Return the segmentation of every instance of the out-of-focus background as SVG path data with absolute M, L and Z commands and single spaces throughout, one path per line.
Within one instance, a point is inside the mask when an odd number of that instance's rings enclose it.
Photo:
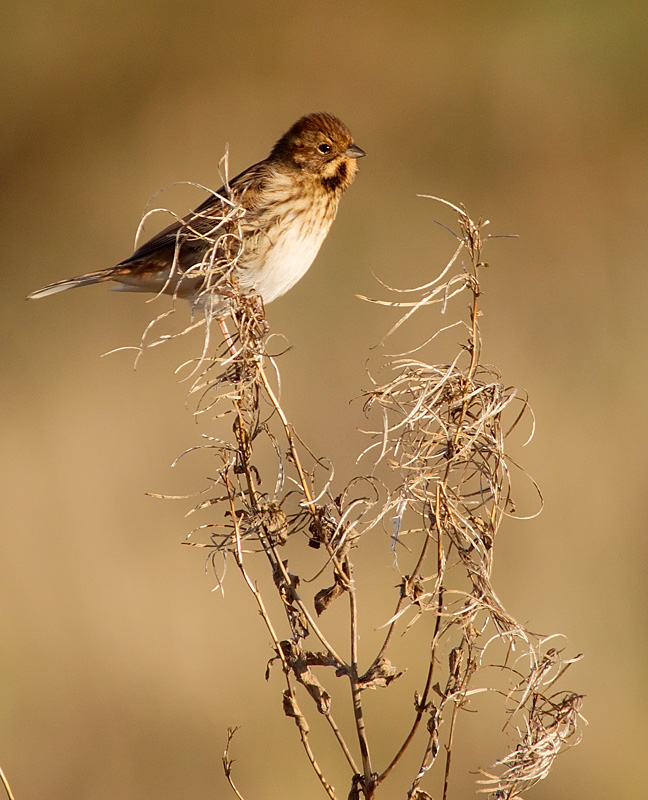
M 347 467 L 361 415 L 349 401 L 365 387 L 364 359 L 394 317 L 354 298 L 380 292 L 371 272 L 402 287 L 430 278 L 452 250 L 452 241 L 432 220 L 453 221 L 445 211 L 416 193 L 441 195 L 491 219 L 491 232 L 520 235 L 489 244 L 483 308 L 484 357 L 530 395 L 539 428 L 521 457 L 547 498 L 544 513 L 533 522 L 506 522 L 501 531 L 494 586 L 511 612 L 536 631 L 565 633 L 567 651 L 587 656 L 564 678 L 564 686 L 587 694 L 584 712 L 590 722 L 580 746 L 559 759 L 549 780 L 534 789 L 531 797 L 645 797 L 646 769 L 636 747 L 646 740 L 646 538 L 648 426 L 646 422 L 646 221 L 648 217 L 648 11 L 645 2 L 405 3 L 240 2 L 60 3 L 29 0 L 2 8 L 1 240 L 2 460 L 0 759 L 18 798 L 227 797 L 220 761 L 227 725 L 243 726 L 235 745 L 237 776 L 246 797 L 287 798 L 322 794 L 301 755 L 293 724 L 280 714 L 280 680 L 262 680 L 270 644 L 233 570 L 221 599 L 199 551 L 179 546 L 193 522 L 182 517 L 188 506 L 151 499 L 144 492 L 180 493 L 204 488 L 205 462 L 170 463 L 203 433 L 184 406 L 186 388 L 172 373 L 191 348 L 180 342 L 150 351 L 134 372 L 132 351 L 99 357 L 113 348 L 135 344 L 153 312 L 142 296 L 117 294 L 98 286 L 26 304 L 23 297 L 46 282 L 111 265 L 130 253 L 141 212 L 158 188 L 188 179 L 217 188 L 217 164 L 228 142 L 233 173 L 264 157 L 274 141 L 300 114 L 325 109 L 342 117 L 368 155 L 313 269 L 295 289 L 268 309 L 270 322 L 293 346 L 281 361 L 285 407 L 310 447 Z M 204 197 L 196 188 L 168 190 L 161 201 L 182 214 Z M 471 796 L 474 776 L 464 774 L 470 759 L 457 766 L 457 796 Z

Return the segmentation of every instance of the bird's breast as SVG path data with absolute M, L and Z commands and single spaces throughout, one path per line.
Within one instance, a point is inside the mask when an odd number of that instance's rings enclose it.
M 335 218 L 337 203 L 330 202 L 330 198 L 322 198 L 321 202 L 312 202 L 308 205 L 297 202 L 289 203 L 269 220 L 265 220 L 253 236 L 248 239 L 242 267 L 239 272 L 239 283 L 243 291 L 256 290 L 266 304 L 286 293 L 299 281 L 311 266 Z

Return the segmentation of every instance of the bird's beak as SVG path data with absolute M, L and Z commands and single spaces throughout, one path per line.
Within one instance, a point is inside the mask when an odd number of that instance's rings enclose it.
M 366 152 L 359 147 L 353 143 L 345 152 L 345 156 L 352 158 L 359 158 L 365 156 Z

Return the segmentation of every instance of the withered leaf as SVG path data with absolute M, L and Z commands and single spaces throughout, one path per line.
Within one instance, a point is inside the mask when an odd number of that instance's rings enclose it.
M 288 527 L 286 515 L 280 506 L 275 503 L 269 503 L 264 505 L 260 508 L 259 519 L 269 539 L 271 544 L 278 546 L 284 545 L 288 537 Z
M 320 713 L 324 714 L 328 714 L 330 710 L 331 700 L 330 696 L 322 686 L 309 668 L 307 656 L 297 643 L 285 640 L 280 643 L 285 658 L 297 681 L 303 685 L 315 702 Z
M 289 690 L 284 690 L 283 695 L 283 710 L 285 715 L 293 718 L 301 731 L 307 734 L 309 733 L 309 727 L 305 718 L 302 714 L 296 702 L 292 696 Z
M 344 593 L 344 588 L 337 580 L 334 585 L 328 588 L 322 590 L 317 593 L 314 598 L 314 606 L 318 616 L 322 614 L 335 599 Z
M 363 676 L 359 677 L 359 685 L 361 689 L 370 689 L 385 688 L 394 680 L 401 676 L 403 672 L 396 669 L 388 659 L 380 659 L 377 663 L 370 668 Z

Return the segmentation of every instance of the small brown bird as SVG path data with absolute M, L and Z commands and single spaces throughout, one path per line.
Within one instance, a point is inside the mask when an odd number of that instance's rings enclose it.
M 233 283 L 243 292 L 255 290 L 266 304 L 288 291 L 310 268 L 335 218 L 341 196 L 352 182 L 358 169 L 357 159 L 366 154 L 354 142 L 348 128 L 336 117 L 327 113 L 313 113 L 301 118 L 279 139 L 266 159 L 250 167 L 209 197 L 189 215 L 161 231 L 142 245 L 128 258 L 111 268 L 56 282 L 30 294 L 27 299 L 43 297 L 70 288 L 114 280 L 122 290 L 161 293 L 188 299 L 194 306 L 210 309 L 216 317 L 226 316 Z

